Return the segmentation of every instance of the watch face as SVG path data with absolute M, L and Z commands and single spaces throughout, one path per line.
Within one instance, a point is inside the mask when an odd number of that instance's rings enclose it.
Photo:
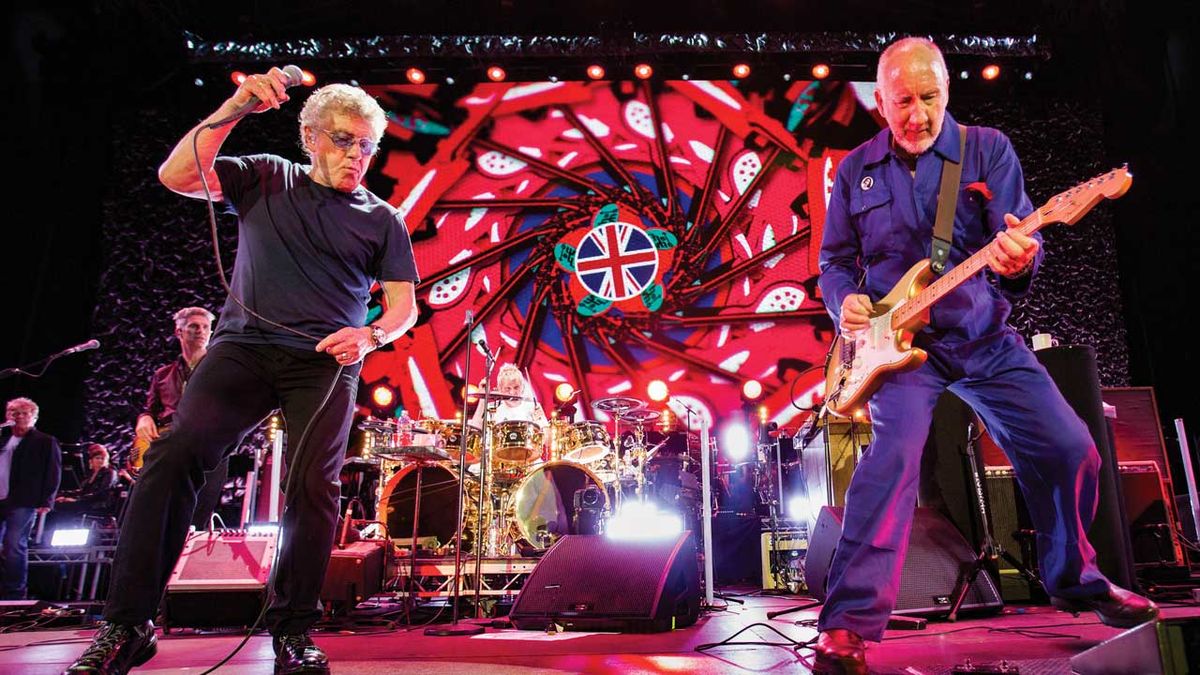
M 741 385 L 752 378 L 762 383 L 762 401 L 774 421 L 812 404 L 823 384 L 821 365 L 834 332 L 818 292 L 816 255 L 836 165 L 848 150 L 881 129 L 870 108 L 873 98 L 846 82 L 605 81 L 394 85 L 367 87 L 388 112 L 389 125 L 368 186 L 403 213 L 423 279 L 416 290 L 420 318 L 410 334 L 368 358 L 362 377 L 364 391 L 383 383 L 398 392 L 405 408 L 451 419 L 460 407 L 463 388 L 482 379 L 481 344 L 526 372 L 539 402 L 549 406 L 556 386 L 569 384 L 586 419 L 609 420 L 592 402 L 619 394 L 645 400 L 649 381 L 667 382 L 676 416 L 696 427 L 742 407 Z

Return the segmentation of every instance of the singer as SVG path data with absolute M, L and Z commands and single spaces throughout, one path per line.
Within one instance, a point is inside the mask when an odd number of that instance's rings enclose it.
M 0 568 L 0 600 L 25 600 L 27 590 L 28 540 L 36 515 L 50 511 L 55 501 L 61 475 L 61 450 L 55 438 L 34 428 L 39 412 L 38 404 L 27 398 L 14 398 L 7 403 L 5 428 L 0 429 L 0 535 L 3 546 L 3 564 Z
M 333 83 L 311 93 L 299 114 L 299 138 L 309 163 L 303 165 L 275 155 L 216 156 L 234 124 L 211 127 L 246 110 L 257 113 L 279 108 L 289 99 L 285 88 L 299 83 L 294 66 L 249 76 L 214 113 L 180 140 L 159 170 L 160 181 L 171 190 L 194 199 L 205 197 L 205 182 L 213 197 L 238 216 L 238 244 L 230 291 L 211 347 L 191 377 L 175 412 L 172 432 L 154 442 L 130 500 L 115 555 L 105 619 L 88 648 L 67 673 L 122 673 L 149 660 L 157 650 L 153 619 L 169 576 L 181 551 L 204 477 L 268 412 L 281 407 L 288 430 L 286 493 L 279 554 L 266 622 L 273 639 L 276 673 L 328 672 L 327 656 L 309 639 L 309 628 L 320 616 L 318 598 L 334 538 L 342 466 L 362 357 L 406 332 L 417 320 L 413 286 L 419 280 L 407 229 L 398 211 L 361 185 L 387 124 L 379 103 L 357 87 Z M 388 308 L 373 324 L 364 326 L 370 289 L 379 280 Z M 200 161 L 192 153 L 194 133 Z

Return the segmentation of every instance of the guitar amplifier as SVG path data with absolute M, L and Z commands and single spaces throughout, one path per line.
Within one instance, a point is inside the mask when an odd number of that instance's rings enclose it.
M 762 572 L 762 590 L 780 589 L 797 592 L 805 589 L 803 574 L 803 562 L 808 546 L 807 528 L 789 528 L 781 530 L 774 534 L 770 531 L 762 532 L 760 545 Z
M 277 544 L 277 531 L 248 532 L 241 529 L 194 533 L 187 541 L 167 584 L 164 606 L 164 626 L 201 627 L 247 626 L 253 623 L 266 599 L 266 590 Z

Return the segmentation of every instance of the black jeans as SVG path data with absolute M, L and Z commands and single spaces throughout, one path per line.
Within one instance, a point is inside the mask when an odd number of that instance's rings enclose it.
M 138 623 L 154 618 L 168 579 L 182 550 L 205 475 L 275 408 L 282 408 L 288 431 L 282 535 L 271 606 L 265 619 L 272 634 L 300 633 L 320 618 L 319 593 L 330 558 L 336 525 L 339 490 L 339 472 L 344 459 L 360 365 L 344 368 L 327 405 L 314 420 L 303 448 L 297 445 L 339 368 L 330 355 L 284 347 L 221 342 L 211 349 L 190 380 L 176 414 L 173 432 L 154 443 L 147 452 L 145 466 L 133 491 L 116 550 L 109 598 L 104 611 L 105 620 L 121 623 Z

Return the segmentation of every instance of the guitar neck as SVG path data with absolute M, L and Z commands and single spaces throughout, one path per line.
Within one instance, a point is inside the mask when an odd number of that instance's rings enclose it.
M 914 318 L 922 315 L 949 293 L 982 270 L 988 265 L 985 247 L 972 255 L 928 286 L 896 311 L 892 319 L 892 328 L 896 329 L 907 324 Z M 1015 229 L 1029 237 L 1047 224 L 1042 217 L 1042 209 L 1037 209 L 1022 221 Z

